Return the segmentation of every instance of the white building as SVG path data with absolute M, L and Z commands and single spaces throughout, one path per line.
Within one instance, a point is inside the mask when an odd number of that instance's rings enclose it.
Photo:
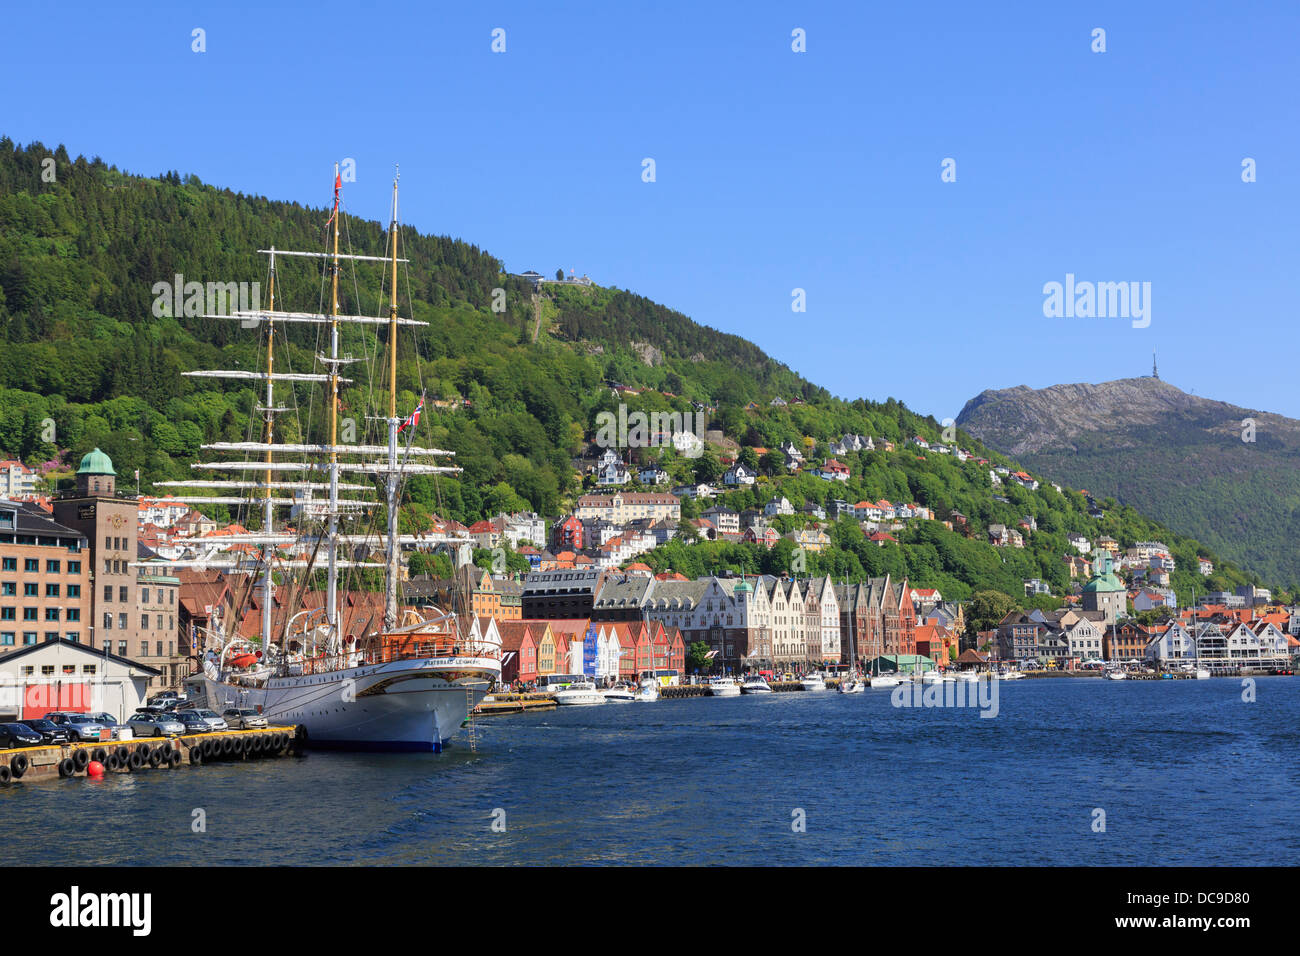
M 162 676 L 162 671 L 126 658 L 96 650 L 87 645 L 61 638 L 19 648 L 0 656 L 0 720 L 10 721 L 39 716 L 54 709 L 95 713 L 106 712 L 122 723 L 145 703 L 150 679 Z

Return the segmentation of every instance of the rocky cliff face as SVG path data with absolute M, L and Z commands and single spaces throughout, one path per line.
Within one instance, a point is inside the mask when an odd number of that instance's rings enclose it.
M 1300 438 L 1300 422 L 1190 395 L 1168 383 L 1148 377 L 1116 380 L 1099 384 L 1064 384 L 1036 390 L 1027 386 L 985 391 L 964 405 L 956 424 L 997 449 L 1015 455 L 1070 447 L 1079 435 L 1101 432 L 1119 433 L 1135 427 L 1195 422 L 1200 427 L 1224 438 L 1241 431 L 1243 419 L 1250 417 L 1258 424 L 1266 419 L 1272 430 L 1289 433 L 1292 439 Z
M 1050 477 L 1130 505 L 1211 546 L 1244 567 L 1278 581 L 1300 581 L 1300 560 L 1294 544 L 1300 537 L 1300 421 L 1189 394 L 1168 383 L 1152 378 L 1131 378 L 1096 384 L 1065 384 L 1037 390 L 1024 386 L 983 392 L 965 405 L 957 420 L 958 425 L 982 441 Z

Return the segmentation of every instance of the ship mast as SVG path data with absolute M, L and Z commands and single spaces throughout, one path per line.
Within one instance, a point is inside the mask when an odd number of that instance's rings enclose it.
M 339 235 L 339 193 L 340 187 L 339 164 L 335 163 L 335 178 L 333 212 L 333 254 L 331 269 L 330 354 L 330 379 L 331 393 L 329 409 L 330 450 L 329 455 L 329 503 L 327 549 L 328 562 L 326 619 L 329 630 L 327 641 L 330 649 L 340 645 L 341 636 L 338 631 L 337 590 L 338 567 L 337 562 L 338 508 L 338 459 L 337 448 L 339 329 L 338 317 Z
M 397 444 L 399 424 L 396 408 L 397 324 L 398 184 L 401 172 L 394 171 L 391 228 L 391 280 L 388 335 L 389 371 L 388 412 L 386 420 L 388 431 L 387 520 L 384 625 L 385 630 L 391 630 L 397 624 L 397 588 L 399 572 L 399 547 L 397 541 L 398 478 L 397 457 Z
M 262 533 L 269 535 L 273 530 L 274 505 L 272 490 L 272 456 L 274 409 L 274 356 L 275 263 L 275 249 L 273 245 L 270 250 L 269 271 L 269 310 L 266 335 L 267 367 L 264 440 L 267 447 L 265 458 L 267 466 L 264 485 Z M 275 545 L 269 542 L 264 545 L 263 558 L 263 602 L 261 619 L 262 647 L 264 657 L 269 664 L 272 623 L 272 561 Z

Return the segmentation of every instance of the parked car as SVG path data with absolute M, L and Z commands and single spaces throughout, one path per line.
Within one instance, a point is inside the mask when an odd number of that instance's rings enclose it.
M 181 721 L 185 729 L 185 734 L 202 733 L 209 732 L 212 728 L 208 725 L 207 721 L 192 710 L 181 710 L 174 713 L 175 719 Z
M 222 715 L 230 728 L 237 729 L 260 729 L 268 727 L 267 719 L 253 708 L 231 708 L 224 711 Z
M 127 722 L 131 727 L 135 736 L 176 736 L 186 733 L 186 728 L 184 723 L 168 715 L 140 711 L 130 717 Z
M 230 729 L 227 722 L 219 715 L 209 709 L 194 708 L 177 711 L 176 716 L 186 723 L 185 719 L 186 715 L 194 716 L 202 720 L 204 724 L 203 731 L 222 731 Z
M 173 691 L 164 691 L 150 697 L 147 701 L 147 705 L 165 707 L 171 703 L 182 699 L 179 694 Z
M 133 735 L 131 728 L 119 723 L 116 718 L 106 712 L 87 713 L 86 716 L 104 726 L 109 730 L 111 738 L 115 740 L 132 739 Z
M 66 729 L 71 740 L 76 742 L 97 741 L 110 738 L 112 734 L 105 734 L 106 727 L 86 714 L 67 712 L 52 712 L 46 714 L 46 719 Z
M 29 727 L 22 723 L 2 723 L 0 727 L 0 748 L 17 748 L 39 746 L 43 743 L 42 735 Z
M 47 719 L 41 718 L 23 719 L 22 724 L 41 735 L 41 745 L 59 745 L 68 743 L 70 739 L 69 731 Z

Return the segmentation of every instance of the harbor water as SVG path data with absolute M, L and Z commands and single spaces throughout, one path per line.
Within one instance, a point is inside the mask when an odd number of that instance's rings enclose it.
M 1296 810 L 1300 808 L 1300 679 L 1255 678 L 1253 702 L 1246 702 L 1240 679 L 1189 681 L 1024 680 L 999 686 L 997 717 L 983 718 L 975 707 L 894 707 L 892 693 L 792 693 L 564 708 L 476 720 L 475 751 L 464 732 L 440 755 L 311 754 L 305 758 L 181 768 L 107 778 L 26 782 L 0 789 L 0 828 L 10 865 L 523 864 L 997 865 L 1293 865 L 1300 849 Z

